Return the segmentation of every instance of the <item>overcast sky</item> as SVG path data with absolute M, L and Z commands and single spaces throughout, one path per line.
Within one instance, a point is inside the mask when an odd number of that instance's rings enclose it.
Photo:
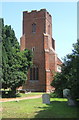
M 77 38 L 77 2 L 3 2 L 2 5 L 2 12 L 1 17 L 5 18 L 4 19 L 5 24 L 10 25 L 11 25 L 14 30 L 16 34 L 16 36 L 19 42 L 20 40 L 21 35 L 22 37 L 22 19 L 23 11 L 28 11 L 30 12 L 32 10 L 39 10 L 44 8 L 48 10 L 47 11 L 52 15 L 52 28 L 53 36 L 51 36 L 55 39 L 56 43 L 56 52 L 61 60 L 61 58 L 62 58 L 69 53 L 73 52 L 72 51 L 72 44 L 76 42 Z

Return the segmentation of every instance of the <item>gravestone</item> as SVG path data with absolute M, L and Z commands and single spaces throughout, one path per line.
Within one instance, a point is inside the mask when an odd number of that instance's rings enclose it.
M 68 105 L 71 106 L 75 106 L 75 102 L 72 98 L 71 94 L 70 93 L 70 89 L 64 89 L 63 92 L 63 97 L 67 98 L 68 100 Z
M 45 104 L 50 104 L 50 98 L 49 94 L 43 94 L 42 97 L 42 102 Z
M 64 89 L 63 92 L 63 97 L 70 98 L 71 94 L 70 96 L 70 89 Z

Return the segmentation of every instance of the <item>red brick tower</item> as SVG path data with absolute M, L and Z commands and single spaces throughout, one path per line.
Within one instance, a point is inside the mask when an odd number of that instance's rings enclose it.
M 29 49 L 33 49 L 32 50 L 34 54 L 33 62 L 34 64 L 32 68 L 28 71 L 28 79 L 23 87 L 24 89 L 28 89 L 32 91 L 45 91 L 47 92 L 51 90 L 53 88 L 50 85 L 50 84 L 53 79 L 53 75 L 54 71 L 57 71 L 57 66 L 61 64 L 61 62 L 57 57 L 56 53 L 55 52 L 55 42 L 53 38 L 52 40 L 52 18 L 50 14 L 45 10 L 47 9 L 41 9 L 40 11 L 36 11 L 36 10 L 30 12 L 26 11 L 23 12 L 23 36 L 21 38 L 21 50 L 24 50 L 25 48 Z

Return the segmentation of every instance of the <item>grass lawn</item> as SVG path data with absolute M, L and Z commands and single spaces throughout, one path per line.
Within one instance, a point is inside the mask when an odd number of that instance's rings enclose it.
M 48 104 L 42 104 L 42 99 L 40 98 L 38 98 L 36 99 L 22 100 L 18 102 L 6 102 L 2 103 L 3 110 L 2 115 L 3 118 L 77 118 L 79 114 L 77 106 L 76 107 L 72 107 L 68 106 L 66 102 L 67 102 L 67 99 L 55 98 L 51 98 L 51 104 L 47 105 Z
M 18 93 L 20 94 L 16 97 L 28 97 L 40 95 L 44 94 L 44 92 L 33 92 L 25 94 L 23 93 Z

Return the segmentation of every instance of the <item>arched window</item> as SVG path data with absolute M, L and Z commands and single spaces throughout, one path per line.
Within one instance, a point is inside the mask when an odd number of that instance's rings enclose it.
M 30 68 L 30 80 L 38 80 L 38 67 L 34 66 L 35 67 Z
M 36 51 L 35 50 L 35 47 L 32 47 L 32 52 Z
M 32 33 L 35 33 L 36 31 L 36 24 L 34 22 L 32 25 Z

